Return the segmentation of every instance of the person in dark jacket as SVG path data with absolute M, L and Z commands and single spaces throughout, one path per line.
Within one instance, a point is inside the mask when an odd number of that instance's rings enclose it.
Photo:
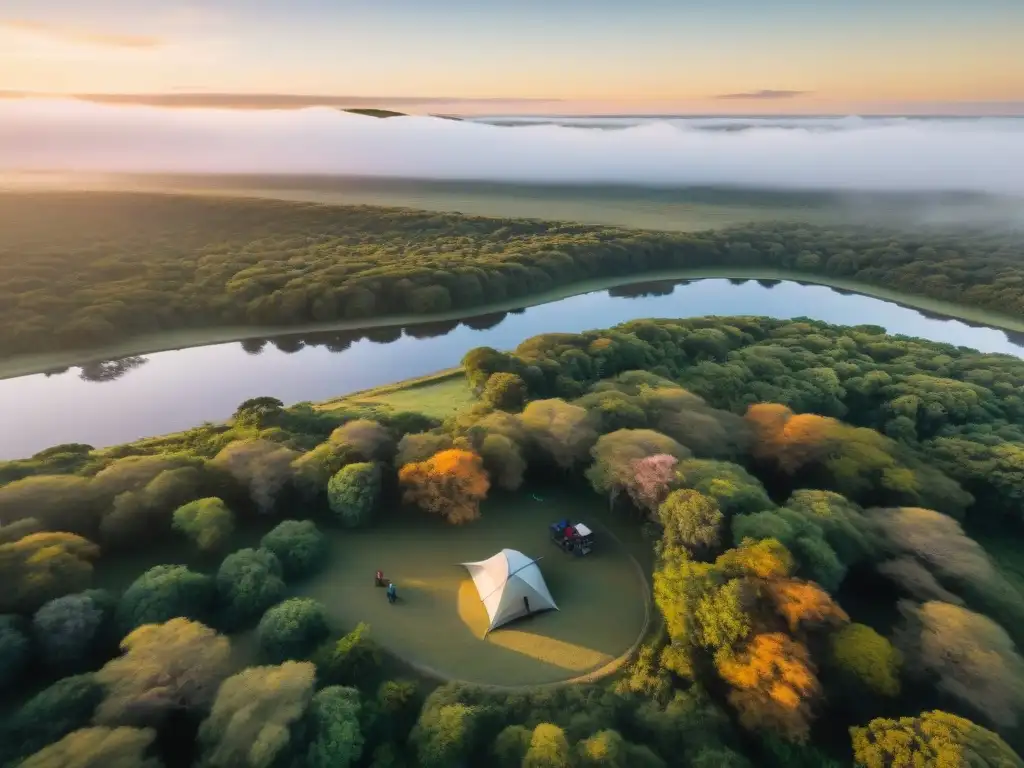
M 394 604 L 397 599 L 397 593 L 396 588 L 394 582 L 388 584 L 387 591 L 387 598 L 390 604 Z

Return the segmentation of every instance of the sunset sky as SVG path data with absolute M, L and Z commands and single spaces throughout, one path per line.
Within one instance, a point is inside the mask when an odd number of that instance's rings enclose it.
M 8 94 L 93 94 L 182 104 L 209 103 L 283 105 L 316 102 L 470 113 L 690 112 L 709 113 L 1024 113 L 1024 0 L 453 0 L 216 0 L 188 3 L 166 0 L 5 0 L 0 5 L 0 91 Z

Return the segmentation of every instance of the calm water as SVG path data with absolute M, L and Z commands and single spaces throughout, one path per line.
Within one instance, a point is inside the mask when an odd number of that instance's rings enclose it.
M 457 365 L 466 351 L 481 344 L 508 350 L 530 336 L 546 332 L 577 332 L 639 318 L 714 315 L 764 315 L 781 318 L 806 316 L 838 324 L 874 323 L 897 333 L 1024 357 L 1024 338 L 1010 338 L 1005 331 L 936 317 L 874 298 L 786 281 L 768 286 L 752 281 L 736 284 L 730 280 L 712 279 L 652 286 L 649 295 L 623 296 L 624 289 L 591 293 L 512 313 L 483 316 L 458 323 L 441 323 L 398 329 L 279 337 L 166 352 L 47 375 L 41 374 L 0 381 L 0 459 L 27 456 L 51 445 L 74 442 L 103 446 L 168 432 L 228 417 L 239 403 L 253 396 L 272 395 L 287 403 L 328 398 Z

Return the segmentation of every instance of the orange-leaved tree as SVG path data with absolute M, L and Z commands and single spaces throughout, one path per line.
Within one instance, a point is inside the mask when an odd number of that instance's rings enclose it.
M 791 633 L 796 633 L 803 627 L 842 626 L 849 622 L 849 617 L 827 592 L 813 582 L 809 582 L 792 579 L 780 579 L 768 583 L 767 591 L 777 611 L 787 621 Z
M 426 510 L 441 515 L 450 523 L 461 524 L 477 519 L 480 515 L 479 504 L 485 497 L 491 485 L 480 456 L 470 451 L 458 449 L 450 449 L 438 452 L 424 461 L 407 464 L 399 470 L 399 480 L 405 488 L 404 498 L 407 502 L 414 503 Z
M 791 741 L 804 742 L 808 736 L 813 703 L 821 694 L 821 687 L 806 647 L 782 633 L 757 634 L 737 656 L 720 655 L 716 659 L 719 675 L 734 688 L 728 699 L 737 710 L 742 724 L 750 730 L 773 729 Z

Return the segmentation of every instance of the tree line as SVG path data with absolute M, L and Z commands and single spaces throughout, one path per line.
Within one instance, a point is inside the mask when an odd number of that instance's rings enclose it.
M 756 317 L 637 322 L 604 331 L 535 337 L 510 354 L 477 348 L 463 365 L 479 401 L 441 423 L 414 413 L 385 413 L 366 407 L 325 410 L 258 397 L 241 404 L 231 422 L 107 449 L 69 444 L 5 466 L 0 502 L 0 687 L 35 685 L 36 693 L 2 721 L 3 760 L 30 766 L 92 765 L 315 766 L 651 766 L 1022 766 L 1024 698 L 1024 596 L 967 531 L 984 519 L 967 480 L 928 453 L 949 429 L 974 446 L 988 445 L 977 436 L 1013 423 L 1021 361 L 884 334 L 879 330 Z M 329 555 L 321 527 L 367 527 L 384 514 L 432 514 L 461 526 L 489 513 L 486 498 L 545 482 L 567 483 L 639 526 L 653 547 L 653 596 L 663 629 L 644 644 L 623 674 L 603 683 L 510 694 L 457 684 L 438 685 L 410 674 L 375 641 L 372 627 L 334 627 L 323 605 L 289 597 L 289 584 L 315 574 Z M 164 565 L 148 569 L 119 595 L 91 588 L 97 564 L 171 537 L 207 554 L 209 569 Z M 232 635 L 253 629 L 259 664 L 241 671 L 231 663 Z M 234 531 L 268 518 L 277 524 L 256 544 L 233 550 Z M 1004 511 L 990 523 L 1014 531 L 1012 516 Z M 913 421 L 913 435 L 890 427 L 898 417 Z
M 6 194 L 0 200 L 0 317 L 5 329 L 0 354 L 87 349 L 148 333 L 225 326 L 281 326 L 484 308 L 596 277 L 629 277 L 655 270 L 722 267 L 779 268 L 809 275 L 834 276 L 1015 315 L 1024 313 L 1024 275 L 1018 234 L 932 230 L 914 233 L 858 228 L 762 223 L 696 233 L 669 233 L 381 208 L 127 193 Z

